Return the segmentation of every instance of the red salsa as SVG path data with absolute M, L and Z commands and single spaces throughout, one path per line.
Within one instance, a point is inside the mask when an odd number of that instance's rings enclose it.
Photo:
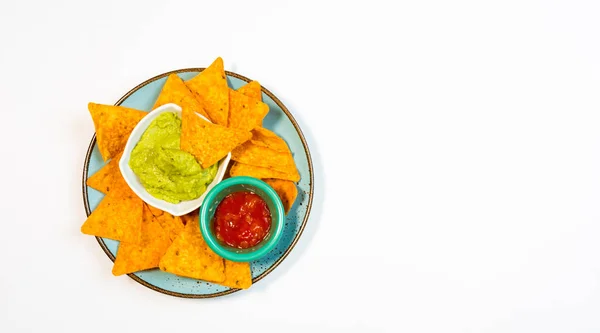
M 219 241 L 233 247 L 243 249 L 252 247 L 261 242 L 270 230 L 271 222 L 271 215 L 268 207 L 265 201 L 255 193 L 242 191 L 244 192 L 235 192 L 228 195 L 219 203 L 215 212 L 213 223 L 215 235 Z

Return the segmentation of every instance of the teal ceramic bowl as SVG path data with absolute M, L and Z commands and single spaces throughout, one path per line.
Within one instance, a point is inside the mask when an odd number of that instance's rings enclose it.
M 204 199 L 200 210 L 199 219 L 200 229 L 205 240 L 208 245 L 215 253 L 228 260 L 239 262 L 248 262 L 261 258 L 273 249 L 281 237 L 285 220 L 284 208 L 281 200 L 273 188 L 266 183 L 258 179 L 244 176 L 239 176 L 226 179 L 211 189 Z M 213 217 L 217 207 L 222 200 L 229 194 L 240 191 L 249 191 L 258 195 L 266 202 L 271 214 L 271 226 L 269 232 L 261 242 L 251 248 L 243 249 L 235 248 L 222 243 L 217 240 L 213 227 Z

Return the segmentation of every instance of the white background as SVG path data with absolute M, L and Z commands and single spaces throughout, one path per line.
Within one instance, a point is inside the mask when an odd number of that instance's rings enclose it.
M 0 332 L 109 332 L 130 329 L 134 332 L 221 332 L 225 328 L 240 332 L 311 332 L 321 329 L 331 332 L 600 332 L 600 3 L 596 1 L 328 1 L 8 1 L 0 1 L 0 255 Z M 313 154 L 315 170 L 315 205 L 305 233 L 286 262 L 248 291 L 214 300 L 186 300 L 158 294 L 125 277 L 112 277 L 111 263 L 93 238 L 78 231 L 85 218 L 80 180 L 85 153 L 94 129 L 86 108 L 87 102 L 113 103 L 135 85 L 157 74 L 178 68 L 207 66 L 216 56 L 223 56 L 227 69 L 258 80 L 283 100 L 303 128 Z

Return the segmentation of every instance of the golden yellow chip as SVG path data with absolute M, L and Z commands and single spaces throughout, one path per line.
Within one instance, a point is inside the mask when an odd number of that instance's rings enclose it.
M 286 142 L 283 139 L 273 132 L 269 130 L 262 127 L 257 127 L 252 130 L 252 140 L 256 142 L 261 142 L 267 147 L 279 152 L 290 152 Z
M 105 194 L 109 192 L 115 178 L 116 177 L 120 176 L 120 173 L 118 165 L 120 159 L 123 153 L 120 153 L 114 157 L 103 167 L 93 175 L 87 179 L 86 184 L 91 187 Z
M 153 107 L 153 109 L 157 108 L 165 104 L 174 103 L 182 107 L 201 114 L 210 119 L 210 118 L 196 97 L 185 84 L 181 78 L 176 74 L 170 74 L 167 79 Z
M 249 131 L 256 127 L 262 126 L 263 119 L 269 111 L 268 105 L 257 100 L 253 100 L 249 97 L 241 93 L 234 90 L 230 90 L 229 99 L 229 104 L 230 108 L 229 112 L 228 127 L 241 129 Z
M 183 231 L 184 225 L 183 221 L 181 217 L 174 216 L 157 208 L 153 207 L 148 204 L 144 204 L 149 210 L 155 218 L 156 221 L 160 224 L 164 231 L 168 234 L 170 239 L 173 240 L 178 236 L 181 231 Z
M 141 238 L 139 243 L 120 242 L 117 254 L 112 271 L 115 276 L 126 274 L 158 267 L 159 262 L 173 241 L 168 236 L 147 207 L 143 208 L 143 216 L 141 230 Z
M 123 150 L 132 131 L 137 124 L 147 113 L 135 109 L 117 106 L 89 103 L 88 108 L 93 120 L 96 132 L 98 147 L 102 156 L 105 161 L 114 157 Z
M 290 151 L 284 152 L 277 151 L 268 147 L 264 143 L 254 140 L 250 140 L 232 150 L 232 160 L 242 163 L 252 165 L 264 167 L 290 174 L 295 174 L 297 171 L 293 157 Z
M 148 204 L 146 204 L 146 206 L 150 211 L 153 215 L 153 216 L 158 217 L 164 214 L 165 212 Z
M 160 261 L 159 268 L 164 271 L 181 276 L 199 279 L 212 282 L 223 282 L 225 278 L 223 259 L 216 254 L 208 247 L 201 234 L 198 223 L 192 223 L 188 221 L 182 233 L 174 241 Z
M 201 118 L 193 112 L 188 110 L 183 110 L 182 115 L 182 120 L 181 149 L 190 153 L 199 161 L 203 168 L 207 168 L 220 160 L 236 147 L 248 140 L 251 136 L 251 132 L 233 128 L 228 128 L 224 126 L 213 124 Z
M 295 201 L 298 194 L 297 188 L 294 182 L 288 180 L 276 179 L 263 179 L 266 183 L 270 185 L 277 193 L 282 201 L 286 214 L 288 214 Z
M 231 167 L 229 173 L 231 177 L 240 176 L 247 176 L 257 178 L 273 178 L 294 181 L 292 182 L 296 182 L 300 180 L 300 176 L 298 172 L 292 173 L 286 173 L 263 167 L 255 166 L 237 162 L 235 162 Z
M 176 237 L 183 231 L 184 227 L 181 217 L 174 216 L 166 212 L 162 212 L 164 213 L 158 216 L 155 216 L 156 221 L 158 222 L 164 231 L 169 237 L 171 240 L 175 240 Z
M 143 204 L 142 200 L 133 193 L 119 173 L 119 177 L 116 178 L 110 191 L 103 199 L 98 206 L 87 219 L 84 223 L 81 228 L 82 233 L 102 237 L 133 243 L 139 242 L 141 230 Z
M 252 100 L 257 101 L 262 101 L 262 99 L 261 86 L 259 82 L 255 81 L 252 81 L 239 88 L 237 91 L 251 98 Z
M 189 223 L 198 223 L 199 221 L 199 209 L 197 209 L 180 217 L 182 221 L 184 226 L 188 224 Z
M 224 258 L 225 276 L 226 276 L 224 281 L 217 284 L 232 288 L 247 289 L 252 285 L 252 276 L 249 262 L 235 262 L 225 259 Z
M 229 90 L 224 69 L 222 57 L 218 57 L 210 66 L 191 79 L 185 82 L 187 86 L 196 96 L 201 103 L 212 122 L 220 125 L 227 126 L 227 119 L 229 111 Z

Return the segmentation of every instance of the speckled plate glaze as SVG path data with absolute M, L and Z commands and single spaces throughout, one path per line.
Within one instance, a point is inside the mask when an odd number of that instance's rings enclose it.
M 266 256 L 259 260 L 251 262 L 253 283 L 257 282 L 267 275 L 285 259 L 295 245 L 302 233 L 309 217 L 313 196 L 313 170 L 311 158 L 308 146 L 299 126 L 292 115 L 276 96 L 263 87 L 262 92 L 263 101 L 269 105 L 270 111 L 263 121 L 263 126 L 273 131 L 286 140 L 293 154 L 301 179 L 298 185 L 298 197 L 286 219 L 283 235 L 277 246 Z M 181 277 L 154 269 L 127 275 L 137 282 L 153 290 L 169 295 L 188 298 L 207 298 L 227 295 L 240 290 L 229 288 L 199 280 Z M 150 111 L 168 75 L 175 72 L 183 79 L 187 81 L 205 68 L 190 68 L 165 73 L 152 78 L 140 84 L 124 95 L 116 104 L 141 110 Z M 86 186 L 87 178 L 92 175 L 105 165 L 98 151 L 95 134 L 91 141 L 84 163 L 82 188 L 85 209 L 88 217 L 97 206 L 103 197 L 102 193 Z M 100 246 L 111 260 L 115 260 L 119 242 L 106 238 L 96 237 Z M 230 72 L 226 72 L 229 86 L 235 90 L 251 80 L 243 76 Z

